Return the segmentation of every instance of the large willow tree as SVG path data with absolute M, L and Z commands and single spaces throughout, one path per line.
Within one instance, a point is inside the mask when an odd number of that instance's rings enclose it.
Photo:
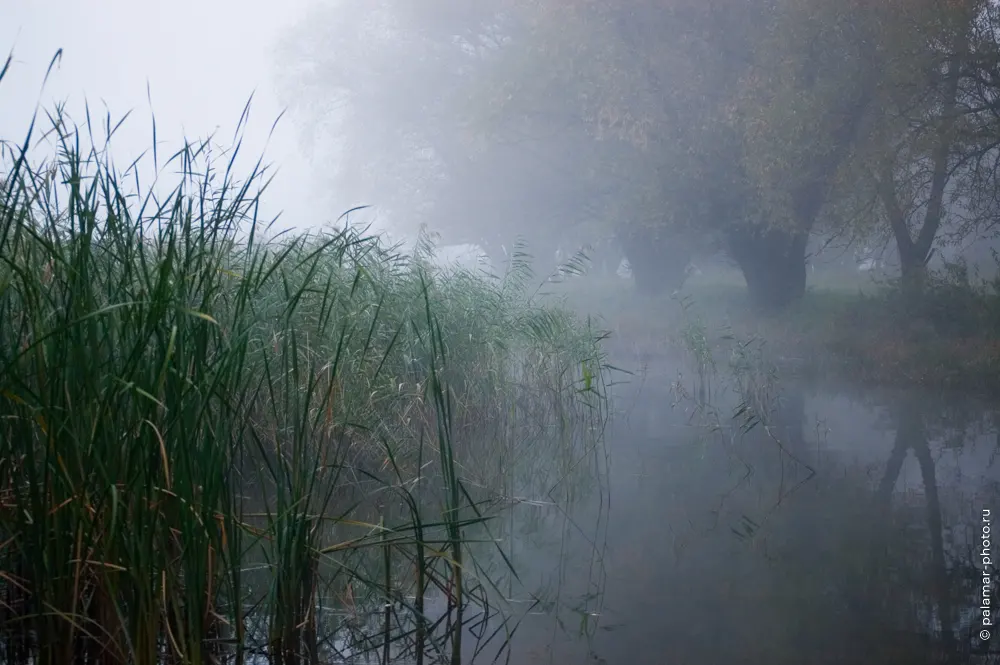
M 445 0 L 358 2 L 343 0 L 338 9 L 313 17 L 288 44 L 299 75 L 289 78 L 292 101 L 311 111 L 316 125 L 333 112 L 349 119 L 337 128 L 347 146 L 341 172 L 354 189 L 381 202 L 390 200 L 397 216 L 440 227 L 449 239 L 499 245 L 521 234 L 546 248 L 598 228 L 615 237 L 632 264 L 639 287 L 650 292 L 677 286 L 691 252 L 709 242 L 727 252 L 743 273 L 752 302 L 766 309 L 781 308 L 805 292 L 807 241 L 816 230 L 891 231 L 910 274 L 923 265 L 945 217 L 956 209 L 948 191 L 983 204 L 990 180 L 983 163 L 995 125 L 987 111 L 963 112 L 974 96 L 973 80 L 988 78 L 991 4 L 988 0 L 633 0 L 493 0 L 464 4 Z

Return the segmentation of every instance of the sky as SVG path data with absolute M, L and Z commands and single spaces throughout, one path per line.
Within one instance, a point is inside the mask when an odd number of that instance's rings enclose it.
M 155 114 L 160 154 L 179 147 L 182 137 L 203 138 L 215 131 L 218 144 L 228 144 L 245 104 L 253 92 L 254 100 L 243 146 L 246 167 L 261 154 L 279 170 L 262 204 L 266 215 L 282 214 L 278 228 L 306 228 L 328 223 L 358 201 L 331 201 L 322 179 L 322 165 L 311 160 L 293 115 L 284 116 L 267 142 L 272 125 L 284 109 L 277 93 L 281 73 L 274 57 L 279 40 L 305 15 L 315 0 L 284 0 L 278 3 L 261 0 L 174 0 L 170 2 L 115 0 L 0 0 L 0 55 L 13 54 L 13 67 L 0 85 L 0 139 L 21 140 L 37 103 L 50 107 L 54 101 L 66 101 L 68 111 L 81 123 L 85 99 L 93 116 L 104 116 L 105 104 L 114 118 L 133 112 L 113 144 L 116 160 L 133 159 L 152 145 L 150 107 Z M 46 69 L 58 49 L 63 49 L 63 58 L 42 90 Z

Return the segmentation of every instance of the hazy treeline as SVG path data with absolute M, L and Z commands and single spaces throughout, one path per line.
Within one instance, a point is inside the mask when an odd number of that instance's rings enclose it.
M 338 188 L 381 205 L 394 225 L 414 228 L 426 222 L 454 242 L 478 242 L 496 257 L 519 235 L 528 238 L 540 257 L 561 245 L 612 245 L 630 260 L 639 288 L 651 292 L 675 288 L 692 253 L 721 250 L 741 269 L 754 303 L 779 307 L 802 296 L 807 277 L 805 266 L 810 237 L 891 242 L 906 283 L 918 287 L 933 249 L 990 234 L 997 228 L 996 171 L 1000 142 L 998 86 L 1000 8 L 992 0 L 893 0 L 840 2 L 771 0 L 632 0 L 622 3 L 491 0 L 470 6 L 439 0 L 414 4 L 388 0 L 363 4 L 345 0 L 310 16 L 284 44 L 287 100 L 308 122 L 310 140 L 338 153 L 340 167 L 331 174 Z

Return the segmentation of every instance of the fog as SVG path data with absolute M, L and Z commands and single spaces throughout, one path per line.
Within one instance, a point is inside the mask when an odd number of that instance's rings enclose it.
M 146 3 L 7 0 L 0 12 L 0 47 L 13 57 L 0 83 L 0 595 L 0 663 L 391 663 L 860 663 L 997 663 L 995 539 L 1000 493 L 1000 12 L 997 1 L 637 0 L 614 4 L 575 0 L 316 0 Z M 232 174 L 198 188 L 164 161 L 185 143 L 209 138 L 222 166 L 239 143 Z M 122 171 L 142 154 L 142 183 L 101 164 L 103 131 L 128 114 L 107 149 Z M 120 208 L 112 189 L 155 190 L 162 209 Z M 262 158 L 273 178 L 262 194 L 230 188 Z M 287 233 L 270 245 L 247 240 L 247 216 Z M 58 135 L 90 141 L 89 120 L 97 148 L 59 148 Z M 59 108 L 70 120 L 56 132 L 45 115 Z M 33 117 L 37 126 L 23 166 L 18 158 Z M 78 181 L 102 184 L 83 196 Z
M 266 200 L 269 217 L 284 212 L 283 228 L 316 226 L 334 219 L 355 202 L 338 200 L 314 175 L 324 160 L 308 150 L 293 119 L 284 118 L 271 135 L 271 128 L 287 106 L 278 93 L 282 71 L 276 66 L 274 54 L 279 41 L 305 14 L 310 3 L 295 0 L 283 4 L 278 12 L 271 3 L 240 3 L 238 12 L 231 2 L 187 2 L 167 4 L 144 4 L 113 0 L 96 7 L 74 2 L 39 3 L 17 0 L 5 4 L 0 40 L 15 59 L 4 83 L 4 103 L 0 109 L 0 131 L 5 139 L 22 142 L 37 104 L 50 110 L 55 102 L 65 102 L 67 111 L 82 125 L 88 103 L 93 121 L 101 127 L 108 113 L 113 125 L 128 112 L 132 114 L 116 135 L 113 147 L 116 158 L 124 164 L 151 150 L 154 118 L 160 151 L 179 150 L 184 139 L 195 141 L 215 136 L 217 145 L 228 147 L 246 104 L 252 98 L 252 115 L 244 137 L 242 168 L 247 169 L 262 155 L 280 169 Z M 63 54 L 46 82 L 45 72 L 60 48 Z

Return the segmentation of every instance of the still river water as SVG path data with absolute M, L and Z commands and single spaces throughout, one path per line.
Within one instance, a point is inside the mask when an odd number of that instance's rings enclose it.
M 734 381 L 698 382 L 663 360 L 615 388 L 614 412 L 592 473 L 571 474 L 544 496 L 528 497 L 511 510 L 508 533 L 513 543 L 510 554 L 523 582 L 509 594 L 526 609 L 510 644 L 510 663 L 705 664 L 995 662 L 980 656 L 983 511 L 992 511 L 993 526 L 1000 522 L 1000 403 L 915 389 L 862 391 L 846 385 L 817 385 L 803 380 L 753 377 Z M 763 417 L 741 407 L 752 394 Z M 487 646 L 474 662 L 490 662 L 496 651 Z M 988 642 L 1000 649 L 1000 637 Z

